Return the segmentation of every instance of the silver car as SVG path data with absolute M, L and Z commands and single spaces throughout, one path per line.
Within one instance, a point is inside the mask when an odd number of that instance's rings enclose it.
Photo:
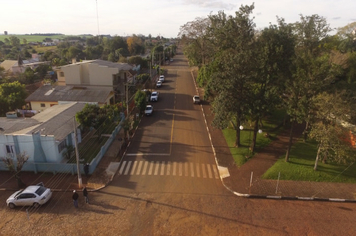
M 20 190 L 11 195 L 6 201 L 6 203 L 8 207 L 13 209 L 17 206 L 32 206 L 37 207 L 46 203 L 51 198 L 52 194 L 51 189 L 47 188 L 40 184 L 41 185 L 32 185 L 22 190 Z

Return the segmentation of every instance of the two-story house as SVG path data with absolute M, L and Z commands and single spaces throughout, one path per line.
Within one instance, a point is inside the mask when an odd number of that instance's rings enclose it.
M 87 61 L 79 62 L 59 67 L 57 70 L 58 85 L 65 86 L 75 86 L 86 87 L 92 89 L 113 91 L 115 93 L 114 102 L 121 101 L 125 100 L 126 87 L 127 83 L 133 80 L 133 76 L 130 72 L 133 67 L 126 63 L 114 63 L 109 61 L 99 60 L 89 60 Z

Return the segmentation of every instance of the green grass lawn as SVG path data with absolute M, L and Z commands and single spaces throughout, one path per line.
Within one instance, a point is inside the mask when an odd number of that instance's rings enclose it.
M 252 140 L 253 134 L 252 128 L 248 122 L 242 124 L 244 128 L 240 133 L 241 147 L 237 148 L 235 146 L 236 135 L 236 131 L 231 127 L 222 130 L 228 145 L 231 153 L 234 159 L 237 166 L 243 165 L 248 159 L 247 157 L 252 157 L 257 153 L 264 147 L 268 145 L 278 134 L 282 130 L 276 128 L 283 120 L 285 113 L 282 111 L 276 111 L 274 115 L 262 121 L 263 125 L 261 128 L 263 132 L 262 134 L 257 133 L 256 147 L 254 153 L 250 153 L 249 148 L 251 140 Z M 270 138 L 267 138 L 264 136 L 267 132 L 270 136 Z
M 292 148 L 289 162 L 285 162 L 284 156 L 279 159 L 261 178 L 268 179 L 278 179 L 278 175 L 280 171 L 280 179 L 283 180 L 309 181 L 320 182 L 335 182 L 352 183 L 356 183 L 356 164 L 347 165 L 333 164 L 324 164 L 319 161 L 317 171 L 313 171 L 317 150 L 317 144 L 314 142 L 297 142 Z
M 313 142 L 305 142 L 301 141 L 293 145 L 290 155 L 290 162 L 285 162 L 283 156 L 261 177 L 265 179 L 278 179 L 279 172 L 281 180 L 307 181 L 326 182 L 356 183 L 356 164 L 344 165 L 332 163 L 324 164 L 319 160 L 317 171 L 314 171 L 314 167 L 317 150 L 317 143 Z M 222 130 L 233 157 L 237 166 L 241 166 L 249 160 L 245 156 L 251 156 L 251 158 L 274 139 L 282 129 L 276 129 L 283 119 L 284 115 L 283 111 L 278 111 L 274 115 L 263 121 L 263 133 L 268 132 L 271 136 L 271 138 L 265 138 L 264 135 L 258 134 L 255 153 L 251 154 L 250 155 L 248 147 L 253 134 L 250 131 L 249 123 L 243 124 L 244 128 L 241 132 L 241 142 L 242 146 L 239 148 L 235 148 L 236 132 L 232 127 Z
M 57 39 L 65 39 L 63 38 L 70 36 L 68 35 L 56 35 L 50 36 L 32 35 L 0 35 L 0 41 L 4 42 L 5 38 L 9 39 L 10 36 L 14 36 L 20 39 L 20 40 L 22 44 L 22 39 L 26 39 L 28 43 L 31 42 L 44 42 L 42 41 L 46 38 Z

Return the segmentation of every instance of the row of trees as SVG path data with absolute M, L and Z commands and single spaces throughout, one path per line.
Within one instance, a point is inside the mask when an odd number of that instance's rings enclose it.
M 141 55 L 145 54 L 147 50 L 157 51 L 153 56 L 156 57 L 157 52 L 160 52 L 161 57 L 164 50 L 167 55 L 171 55 L 173 51 L 171 47 L 163 49 L 163 44 L 170 40 L 161 37 L 153 43 L 144 36 L 133 35 L 129 37 L 122 37 L 118 36 L 110 37 L 106 37 L 102 36 L 98 37 L 68 37 L 62 42 L 57 45 L 57 49 L 46 51 L 43 56 L 43 61 L 51 61 L 53 65 L 57 66 L 69 64 L 73 58 L 80 60 L 100 59 L 107 60 L 114 62 L 121 62 L 138 63 L 147 68 L 147 63 L 140 57 L 135 57 L 135 55 Z M 26 39 L 24 39 L 21 45 L 20 39 L 15 36 L 9 36 L 9 38 L 5 38 L 4 42 L 0 41 L 0 60 L 7 59 L 17 60 L 19 55 L 23 58 L 30 58 L 32 53 L 37 53 L 34 47 L 28 44 Z M 44 41 L 50 40 L 49 38 Z M 153 61 L 158 61 L 158 59 Z
M 179 35 L 184 46 L 184 51 L 191 65 L 199 66 L 199 74 L 197 80 L 200 86 L 205 87 L 205 98 L 212 100 L 212 106 L 214 114 L 213 125 L 219 128 L 226 128 L 231 121 L 236 131 L 236 147 L 240 147 L 240 126 L 242 122 L 249 121 L 253 123 L 253 137 L 250 149 L 254 151 L 258 129 L 262 119 L 278 109 L 284 109 L 288 115 L 287 119 L 290 123 L 290 141 L 286 151 L 285 161 L 288 161 L 293 135 L 293 130 L 296 124 L 305 123 L 306 127 L 304 134 L 308 134 L 318 142 L 318 152 L 315 169 L 320 158 L 339 161 L 354 160 L 355 155 L 350 147 L 349 136 L 349 129 L 345 129 L 339 122 L 355 122 L 355 92 L 352 88 L 355 80 L 355 55 L 354 51 L 356 44 L 350 27 L 345 27 L 342 32 L 334 36 L 329 35 L 332 30 L 324 17 L 316 15 L 306 16 L 301 15 L 299 21 L 291 24 L 286 23 L 283 18 L 277 18 L 277 23 L 260 30 L 256 30 L 254 20 L 251 16 L 255 5 L 241 6 L 234 16 L 228 16 L 223 12 L 203 18 L 199 18 L 182 26 Z

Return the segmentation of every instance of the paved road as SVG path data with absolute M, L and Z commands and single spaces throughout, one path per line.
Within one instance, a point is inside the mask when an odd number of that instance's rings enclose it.
M 109 192 L 119 186 L 121 191 L 132 192 L 178 193 L 197 194 L 230 194 L 221 184 L 217 167 L 214 158 L 203 116 L 200 106 L 193 104 L 192 97 L 196 92 L 193 80 L 186 60 L 181 56 L 177 56 L 174 62 L 168 67 L 168 71 L 165 75 L 165 81 L 162 87 L 156 90 L 160 93 L 158 102 L 153 102 L 154 112 L 152 116 L 143 118 L 130 144 L 119 169 L 119 175 L 115 178 L 110 187 L 105 190 Z

